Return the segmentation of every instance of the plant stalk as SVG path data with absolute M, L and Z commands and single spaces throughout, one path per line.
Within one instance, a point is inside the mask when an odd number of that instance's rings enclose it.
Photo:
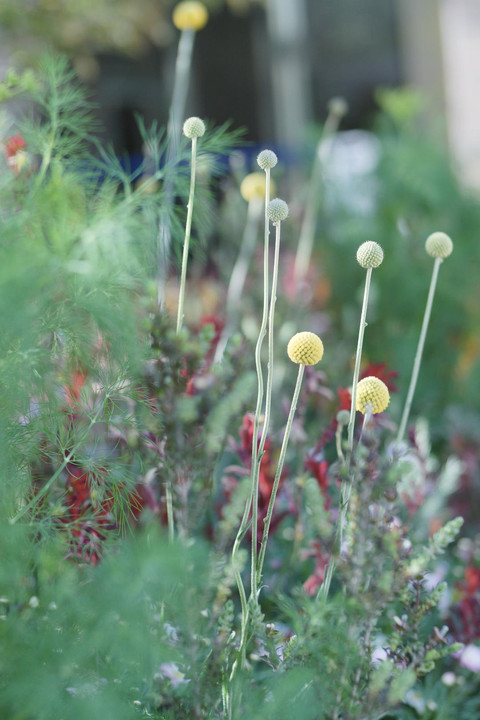
M 300 391 L 305 368 L 305 365 L 299 364 L 297 379 L 295 388 L 285 430 L 281 448 L 267 513 L 264 519 L 264 530 L 257 565 L 257 586 L 261 583 L 263 567 L 268 539 L 270 526 L 273 514 L 274 506 L 284 464 L 288 442 L 298 401 Z
M 367 268 L 365 286 L 362 307 L 358 338 L 354 371 L 352 383 L 350 417 L 348 427 L 348 438 L 347 453 L 348 461 L 350 464 L 353 448 L 354 430 L 355 424 L 357 387 L 361 361 L 364 333 L 366 325 L 366 316 L 372 271 L 371 267 Z
M 434 264 L 424 316 L 420 335 L 415 357 L 411 379 L 403 412 L 396 440 L 400 442 L 403 438 L 408 420 L 418 377 L 431 312 L 438 276 L 439 268 L 443 258 L 436 258 Z
M 196 153 L 197 137 L 192 137 L 191 171 L 189 199 L 188 199 L 186 224 L 184 245 L 183 250 L 181 277 L 178 306 L 176 331 L 178 335 L 183 322 L 184 302 L 187 266 L 188 262 L 189 245 L 193 213 L 194 196 L 195 188 L 196 162 Z
M 266 169 L 265 207 L 264 214 L 265 221 L 264 240 L 264 288 L 263 313 L 261 325 L 255 351 L 255 360 L 257 375 L 257 399 L 252 440 L 252 453 L 250 483 L 250 490 L 240 525 L 234 543 L 232 551 L 232 566 L 241 601 L 242 615 L 242 624 L 239 654 L 242 659 L 246 656 L 247 631 L 249 620 L 249 613 L 245 590 L 240 572 L 237 567 L 237 554 L 242 540 L 247 530 L 252 503 L 254 496 L 254 479 L 256 475 L 256 469 L 258 454 L 258 444 L 259 418 L 263 403 L 263 377 L 261 365 L 261 349 L 266 330 L 268 315 L 269 283 L 269 221 L 267 213 L 267 209 L 270 198 L 270 168 Z M 233 679 L 237 665 L 232 668 L 231 680 Z

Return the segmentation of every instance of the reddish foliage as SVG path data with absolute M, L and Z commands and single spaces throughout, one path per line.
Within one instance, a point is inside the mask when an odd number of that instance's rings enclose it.
M 315 557 L 315 567 L 313 572 L 303 584 L 303 588 L 308 595 L 314 595 L 318 590 L 324 581 L 326 569 L 328 565 L 330 557 L 329 555 L 318 541 L 314 541 L 310 543 L 310 549 L 302 551 L 302 559 L 307 559 L 311 557 Z
M 226 503 L 228 503 L 238 484 L 238 476 L 249 474 L 251 469 L 251 462 L 254 427 L 254 415 L 248 412 L 244 417 L 239 431 L 240 443 L 234 446 L 243 466 L 232 466 L 226 470 L 231 472 L 223 478 L 223 482 Z M 271 439 L 267 437 L 265 441 L 264 452 L 260 465 L 259 480 L 258 513 L 258 522 L 257 529 L 258 543 L 262 541 L 264 526 L 264 519 L 267 513 L 273 487 L 276 469 L 276 461 L 273 456 L 273 447 Z M 280 511 L 274 508 L 269 534 L 273 534 L 281 521 L 287 514 L 297 512 L 296 508 L 290 501 L 288 510 Z M 283 486 L 287 471 L 283 471 L 280 479 L 279 490 Z M 261 437 L 261 430 L 258 436 Z M 222 508 L 219 513 L 222 514 Z
M 464 577 L 464 582 L 457 584 L 457 588 L 460 592 L 460 599 L 456 606 L 453 607 L 451 616 L 449 620 L 449 624 L 455 639 L 461 642 L 468 643 L 480 638 L 480 568 L 472 566 L 466 566 Z
M 399 375 L 398 371 L 391 370 L 387 370 L 385 361 L 380 363 L 369 363 L 359 375 L 359 379 L 371 376 L 375 376 L 385 383 L 390 393 L 394 393 L 398 391 L 397 387 L 393 382 Z

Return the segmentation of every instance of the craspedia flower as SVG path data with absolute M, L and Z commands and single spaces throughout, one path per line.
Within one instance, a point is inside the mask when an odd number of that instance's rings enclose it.
M 425 246 L 427 252 L 431 257 L 444 259 L 452 253 L 453 247 L 453 243 L 450 237 L 446 234 L 442 232 L 434 232 L 427 238 Z
M 358 382 L 356 397 L 356 410 L 365 414 L 369 409 L 374 414 L 382 412 L 386 409 L 390 401 L 390 397 L 388 389 L 385 383 L 375 376 L 369 376 Z
M 322 359 L 324 352 L 324 347 L 322 341 L 315 333 L 305 331 L 295 334 L 290 340 L 287 347 L 287 353 L 291 361 L 297 364 L 313 366 Z
M 257 157 L 257 165 L 264 170 L 273 168 L 277 164 L 278 160 L 277 155 L 272 151 L 268 149 L 261 151 Z
M 349 411 L 344 409 L 339 411 L 336 416 L 337 423 L 340 425 L 347 425 L 349 421 L 350 417 L 350 415 Z
M 208 22 L 208 12 L 205 6 L 200 2 L 191 0 L 191 1 L 180 2 L 174 9 L 172 17 L 173 23 L 178 30 L 192 30 L 197 31 L 202 29 Z
M 364 268 L 376 268 L 382 263 L 384 256 L 383 250 L 379 244 L 373 241 L 367 241 L 358 248 L 356 257 L 359 264 Z
M 190 139 L 201 137 L 205 134 L 205 124 L 200 118 L 196 117 L 189 117 L 184 123 L 183 128 L 183 132 L 186 137 Z
M 289 211 L 287 203 L 279 198 L 275 198 L 268 203 L 267 210 L 267 215 L 271 222 L 275 224 L 280 223 L 288 217 Z
M 265 198 L 266 188 L 266 177 L 264 172 L 254 172 L 246 176 L 243 180 L 240 186 L 240 192 L 244 200 L 248 202 L 256 198 L 262 199 Z M 272 181 L 270 187 L 273 192 L 274 190 L 274 185 Z

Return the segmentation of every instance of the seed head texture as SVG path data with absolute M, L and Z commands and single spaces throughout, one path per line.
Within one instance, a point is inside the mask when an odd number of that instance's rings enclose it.
M 384 256 L 383 250 L 379 244 L 373 241 L 367 241 L 360 246 L 357 251 L 357 261 L 365 269 L 378 267 L 382 263 Z
M 375 376 L 369 376 L 362 379 L 357 385 L 356 402 L 356 410 L 365 414 L 370 406 L 372 414 L 376 414 L 384 411 L 388 406 L 390 399 L 389 391 L 385 383 Z
M 306 365 L 315 365 L 322 359 L 324 352 L 324 347 L 320 338 L 312 332 L 305 331 L 295 334 L 290 340 L 287 347 L 287 353 L 291 361 L 297 364 Z
M 453 249 L 453 243 L 450 237 L 446 234 L 442 232 L 434 232 L 427 238 L 425 246 L 427 252 L 431 257 L 444 259 L 452 253 Z
M 204 121 L 197 117 L 189 117 L 184 123 L 183 128 L 183 132 L 186 137 L 190 139 L 201 137 L 205 134 L 205 126 Z
M 269 219 L 272 223 L 276 224 L 283 221 L 288 217 L 289 211 L 287 203 L 279 198 L 275 198 L 268 203 L 267 210 L 267 215 Z
M 278 160 L 277 155 L 272 151 L 267 149 L 260 152 L 257 158 L 257 163 L 261 169 L 265 170 L 273 168 L 277 164 Z

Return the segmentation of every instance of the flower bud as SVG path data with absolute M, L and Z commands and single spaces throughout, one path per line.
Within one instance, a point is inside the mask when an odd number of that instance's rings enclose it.
M 267 215 L 271 222 L 275 224 L 280 223 L 288 217 L 289 210 L 286 202 L 277 198 L 270 201 L 267 207 Z
M 446 234 L 442 232 L 434 232 L 427 238 L 425 246 L 428 254 L 434 258 L 441 258 L 443 259 L 449 256 L 453 250 L 453 243 L 450 237 Z
M 277 164 L 278 160 L 277 155 L 272 151 L 267 149 L 260 152 L 257 158 L 257 162 L 260 168 L 264 170 L 273 168 Z
M 189 117 L 184 123 L 183 128 L 183 132 L 186 137 L 190 139 L 201 137 L 205 134 L 205 124 L 200 118 L 196 117 Z
M 356 257 L 359 264 L 364 268 L 376 268 L 382 263 L 384 256 L 383 250 L 379 244 L 373 241 L 367 241 L 358 248 Z

